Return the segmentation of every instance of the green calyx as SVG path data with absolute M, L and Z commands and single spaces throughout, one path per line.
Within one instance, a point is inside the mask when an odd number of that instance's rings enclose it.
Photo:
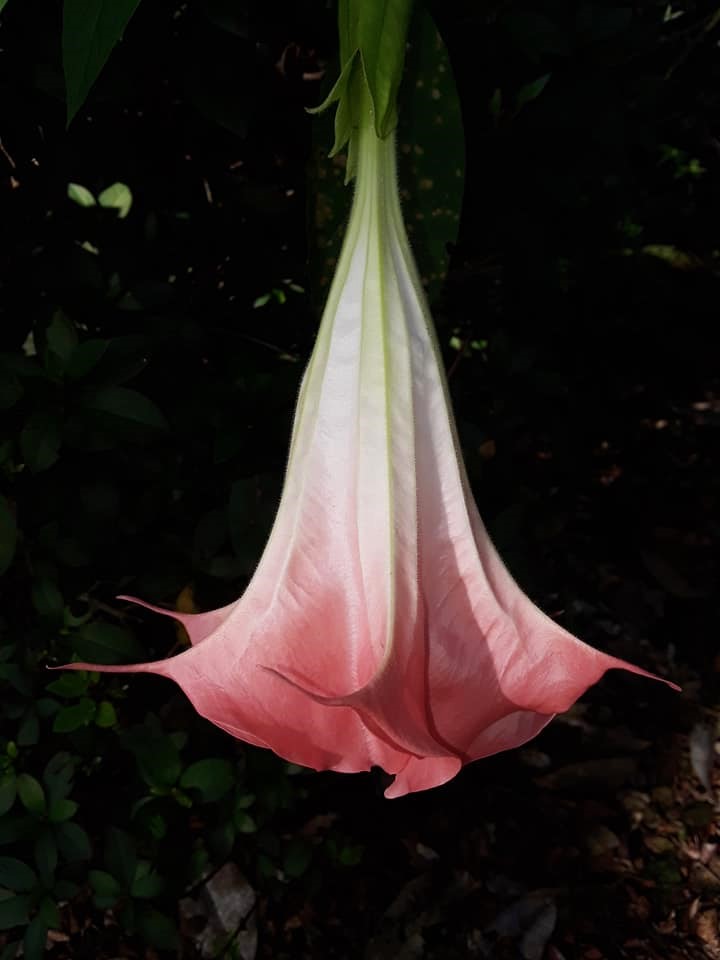
M 324 102 L 309 112 L 320 112 L 337 102 L 335 121 L 335 140 L 330 156 L 336 154 L 349 143 L 346 182 L 353 178 L 356 171 L 357 132 L 364 123 L 372 122 L 377 136 L 384 140 L 397 126 L 397 97 L 404 63 L 406 40 L 412 0 L 338 0 L 338 15 L 341 73 Z

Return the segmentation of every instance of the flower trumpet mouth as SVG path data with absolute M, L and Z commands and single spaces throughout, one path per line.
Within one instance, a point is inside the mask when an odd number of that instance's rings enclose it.
M 478 513 L 463 466 L 431 319 L 403 224 L 398 194 L 393 136 L 379 137 L 369 120 L 355 131 L 357 174 L 353 205 L 338 266 L 298 400 L 284 490 L 270 539 L 244 596 L 223 609 L 193 616 L 161 610 L 185 624 L 193 646 L 171 659 L 121 668 L 160 674 L 177 681 L 203 716 L 242 740 L 271 749 L 288 760 L 315 768 L 351 772 L 378 765 L 395 776 L 388 797 L 439 785 L 454 776 L 464 763 L 525 743 L 612 667 L 651 677 L 646 671 L 587 646 L 541 612 L 518 587 L 495 550 Z M 119 669 L 73 663 L 73 668 Z

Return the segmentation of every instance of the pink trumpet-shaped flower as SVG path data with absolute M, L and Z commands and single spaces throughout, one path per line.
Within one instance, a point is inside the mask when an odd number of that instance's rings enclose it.
M 201 715 L 243 741 L 269 748 L 290 761 L 317 769 L 356 772 L 378 765 L 396 778 L 385 794 L 390 798 L 439 785 L 453 777 L 467 762 L 524 744 L 611 668 L 619 668 L 650 677 L 646 671 L 588 647 L 542 613 L 516 585 L 491 543 L 472 498 L 460 455 L 429 313 L 403 225 L 397 190 L 393 138 L 378 139 L 369 125 L 359 131 L 358 180 L 344 244 L 313 353 L 300 391 L 284 490 L 272 533 L 253 579 L 241 599 L 209 614 L 189 615 L 151 607 L 184 623 L 193 646 L 171 659 L 120 668 L 74 663 L 72 668 L 161 674 L 179 683 Z

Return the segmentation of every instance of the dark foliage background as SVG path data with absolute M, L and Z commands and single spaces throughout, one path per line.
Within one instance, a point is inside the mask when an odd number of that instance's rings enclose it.
M 58 1 L 10 0 L 0 22 L 0 567 L 3 574 L 0 631 L 0 957 L 81 957 L 523 957 L 528 960 L 720 956 L 715 898 L 720 888 L 712 767 L 717 719 L 718 296 L 720 187 L 720 13 L 705 2 L 430 2 L 455 72 L 467 147 L 459 236 L 453 207 L 464 167 L 452 90 L 433 41 L 409 60 L 402 145 L 424 147 L 430 159 L 404 164 L 406 207 L 433 298 L 467 461 L 479 504 L 509 565 L 537 602 L 588 641 L 678 679 L 682 698 L 633 678 L 611 677 L 525 751 L 473 765 L 447 787 L 397 802 L 383 801 L 381 775 L 315 775 L 232 741 L 198 718 L 178 692 L 159 679 L 47 674 L 45 665 L 80 657 L 108 662 L 161 657 L 185 642 L 182 633 L 114 598 L 124 591 L 188 610 L 216 607 L 240 594 L 260 553 L 279 496 L 296 389 L 309 351 L 348 200 L 339 167 L 322 159 L 330 137 L 302 108 L 318 103 L 334 58 L 335 12 L 321 0 L 145 0 L 75 122 L 66 131 Z M 130 213 L 72 202 L 68 183 L 99 193 L 118 181 L 133 192 Z M 422 213 L 439 196 L 447 205 L 436 219 Z

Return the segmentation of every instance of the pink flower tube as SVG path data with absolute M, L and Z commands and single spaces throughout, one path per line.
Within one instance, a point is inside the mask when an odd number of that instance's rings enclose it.
M 287 760 L 314 768 L 356 773 L 377 765 L 396 777 L 385 795 L 392 798 L 443 784 L 470 761 L 524 744 L 612 667 L 651 677 L 650 673 L 584 644 L 542 613 L 517 586 L 492 545 L 473 500 L 461 458 L 430 316 L 403 224 L 397 190 L 393 136 L 380 140 L 369 123 L 358 131 L 357 186 L 341 256 L 298 402 L 285 484 L 273 531 L 252 580 L 242 598 L 222 609 L 194 616 L 151 607 L 184 623 L 193 644 L 189 649 L 167 660 L 119 667 L 73 663 L 70 668 L 159 674 L 179 683 L 199 713 L 240 740 L 271 749 Z

